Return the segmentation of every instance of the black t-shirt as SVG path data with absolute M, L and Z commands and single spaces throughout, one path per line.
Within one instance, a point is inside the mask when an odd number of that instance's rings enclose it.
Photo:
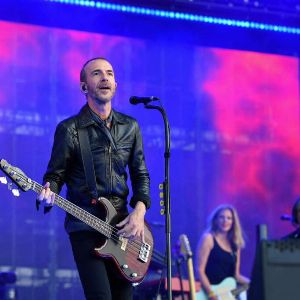
M 222 249 L 214 237 L 213 236 L 214 245 L 209 255 L 206 267 L 205 272 L 211 284 L 219 284 L 223 280 L 228 277 L 234 277 L 235 273 L 236 265 L 236 252 L 231 253 Z

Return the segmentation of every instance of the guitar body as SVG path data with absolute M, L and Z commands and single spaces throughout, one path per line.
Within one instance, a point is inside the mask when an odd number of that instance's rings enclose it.
M 95 248 L 95 253 L 101 257 L 105 258 L 109 258 L 113 260 L 115 264 L 122 276 L 129 281 L 136 283 L 141 282 L 145 275 L 148 269 L 150 262 L 150 258 L 145 263 L 139 259 L 139 254 L 140 250 L 139 247 L 140 243 L 137 243 L 137 240 L 131 240 L 118 236 L 118 240 L 111 239 L 107 239 L 99 248 Z M 117 212 L 113 206 L 110 201 L 102 197 L 98 199 L 98 205 L 102 206 L 106 212 L 105 220 L 103 221 L 113 226 L 123 220 L 118 217 Z M 152 256 L 153 246 L 153 237 L 148 225 L 145 222 L 144 234 L 145 238 L 145 242 L 151 246 L 149 254 L 149 258 Z M 115 228 L 117 232 L 120 229 Z
M 212 290 L 217 295 L 219 300 L 234 300 L 236 299 L 231 292 L 232 291 L 237 287 L 236 281 L 233 277 L 228 277 L 223 280 L 220 284 L 214 285 L 211 286 Z M 209 300 L 209 299 L 203 289 L 202 289 L 197 293 L 196 294 L 196 300 Z

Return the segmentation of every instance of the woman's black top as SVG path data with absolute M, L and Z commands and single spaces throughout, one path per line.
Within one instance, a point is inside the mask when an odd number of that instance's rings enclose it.
M 209 255 L 206 267 L 205 272 L 211 284 L 218 284 L 224 279 L 228 277 L 234 277 L 235 273 L 236 265 L 236 252 L 231 253 L 222 249 L 214 237 L 213 236 L 214 245 Z

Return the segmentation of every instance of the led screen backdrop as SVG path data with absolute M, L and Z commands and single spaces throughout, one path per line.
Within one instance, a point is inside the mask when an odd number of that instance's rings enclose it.
M 158 112 L 130 105 L 128 100 L 131 95 L 147 96 L 154 95 L 160 98 L 169 118 L 172 138 L 171 176 L 172 243 L 175 244 L 180 234 L 187 234 L 195 252 L 198 239 L 205 228 L 207 216 L 215 206 L 221 203 L 231 203 L 238 209 L 247 239 L 247 245 L 242 254 L 242 271 L 248 275 L 251 269 L 255 245 L 255 226 L 259 223 L 267 224 L 270 237 L 278 238 L 292 230 L 291 225 L 278 220 L 281 214 L 288 213 L 296 197 L 300 194 L 299 179 L 299 159 L 300 149 L 299 126 L 299 62 L 297 58 L 284 56 L 216 48 L 203 48 L 178 42 L 161 41 L 154 43 L 147 39 L 116 36 L 4 22 L 0 22 L 0 133 L 1 157 L 18 166 L 29 176 L 40 182 L 49 158 L 55 126 L 62 119 L 77 112 L 85 101 L 79 89 L 79 72 L 82 65 L 87 59 L 97 56 L 107 57 L 115 67 L 118 88 L 114 103 L 116 109 L 133 116 L 140 122 L 143 134 L 147 163 L 151 176 L 151 190 L 153 205 L 147 216 L 155 236 L 157 250 L 164 251 L 164 220 L 160 213 L 158 185 L 164 180 L 164 130 L 162 120 Z M 35 211 L 35 195 L 30 191 L 16 198 L 6 186 L 0 185 L 0 261 L 1 271 L 16 270 L 18 277 L 18 291 L 21 299 L 66 299 L 76 299 L 81 292 L 67 237 L 63 228 L 64 213 L 57 208 L 47 215 Z

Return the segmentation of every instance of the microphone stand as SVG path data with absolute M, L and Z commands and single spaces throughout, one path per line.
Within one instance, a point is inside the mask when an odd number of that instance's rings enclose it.
M 171 229 L 170 206 L 170 161 L 170 129 L 168 120 L 166 114 L 165 110 L 159 106 L 150 105 L 147 103 L 143 103 L 145 104 L 145 108 L 150 109 L 154 109 L 158 110 L 162 114 L 164 122 L 165 130 L 165 150 L 164 154 L 165 162 L 165 179 L 163 183 L 163 195 L 164 203 L 165 211 L 164 209 L 165 218 L 166 240 L 167 267 L 167 290 L 168 300 L 172 300 L 172 286 L 171 280 L 172 276 L 171 269 Z

